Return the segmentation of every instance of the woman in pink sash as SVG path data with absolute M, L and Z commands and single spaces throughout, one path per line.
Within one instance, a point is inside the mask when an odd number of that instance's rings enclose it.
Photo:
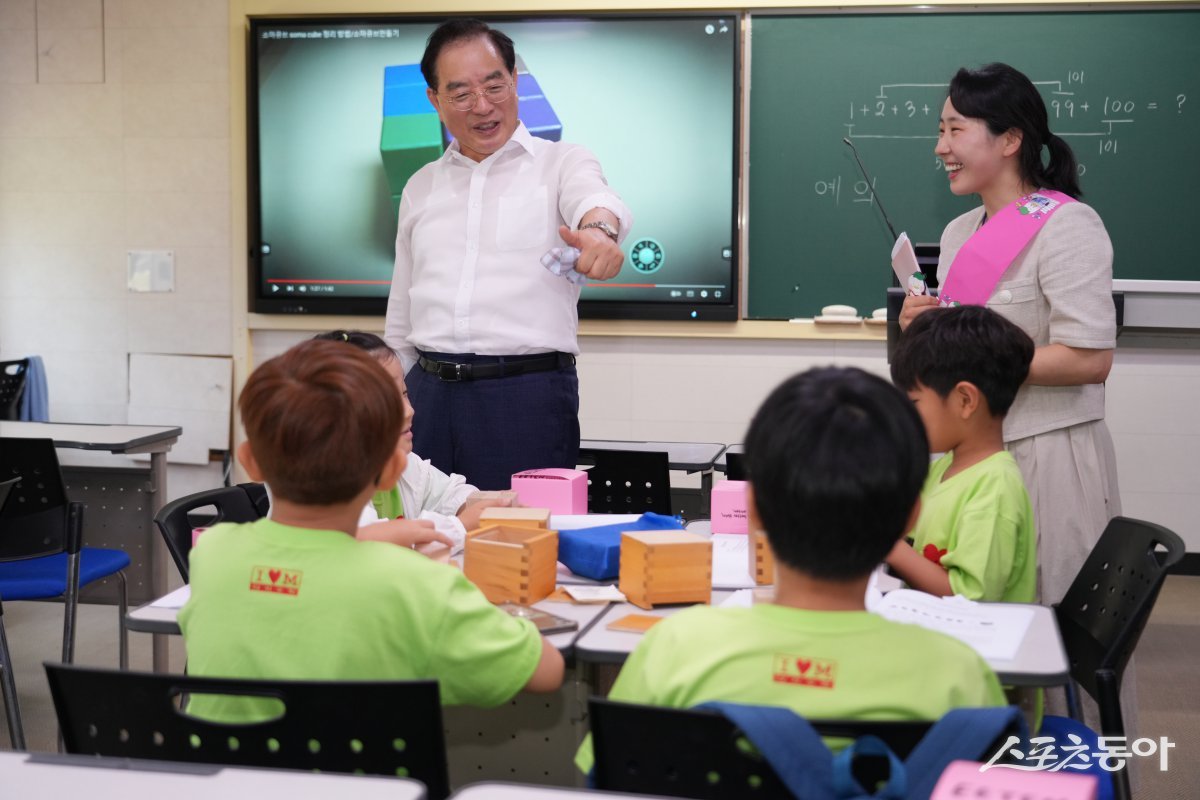
M 1103 223 L 1093 209 L 1078 201 L 1077 163 L 1067 142 L 1049 131 L 1046 106 L 1028 77 L 1004 64 L 990 64 L 978 70 L 961 69 L 953 79 L 941 115 L 936 153 L 943 161 L 954 195 L 979 195 L 983 205 L 951 221 L 942 234 L 938 279 L 944 288 L 956 269 L 966 302 L 982 302 L 1026 330 L 1037 346 L 1029 375 L 1005 421 L 1003 438 L 1022 470 L 1034 509 L 1038 531 L 1039 597 L 1042 603 L 1059 602 L 1110 518 L 1120 513 L 1114 449 L 1104 418 L 1104 383 L 1111 369 L 1116 333 L 1112 288 L 1112 247 Z M 902 327 L 939 301 L 929 296 L 909 296 L 901 316 Z M 1134 703 L 1124 701 L 1127 722 L 1133 723 Z M 1029 231 L 1020 227 L 1041 214 Z M 1132 675 L 1123 684 L 1132 690 Z

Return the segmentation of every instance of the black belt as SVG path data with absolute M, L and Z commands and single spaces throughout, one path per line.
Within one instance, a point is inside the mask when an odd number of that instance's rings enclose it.
M 464 363 L 459 362 L 434 360 L 420 354 L 418 363 L 422 370 L 438 377 L 441 381 L 454 382 L 496 378 L 552 370 L 574 366 L 577 362 L 575 356 L 567 353 L 556 352 L 541 355 L 504 357 L 491 361 Z

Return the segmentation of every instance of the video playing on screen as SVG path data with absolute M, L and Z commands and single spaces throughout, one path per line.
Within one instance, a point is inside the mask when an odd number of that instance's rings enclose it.
M 735 319 L 738 246 L 736 217 L 738 41 L 737 16 L 669 16 L 487 19 L 513 38 L 517 49 L 519 116 L 534 136 L 582 144 L 595 153 L 609 182 L 634 213 L 634 225 L 624 240 L 625 264 L 616 279 L 583 287 L 580 306 L 583 317 Z M 405 17 L 377 17 L 360 20 L 253 20 L 251 27 L 249 109 L 251 304 L 259 312 L 384 314 L 393 268 L 397 205 L 406 180 L 421 166 L 442 156 L 448 137 L 427 97 L 418 65 L 428 36 L 441 20 Z

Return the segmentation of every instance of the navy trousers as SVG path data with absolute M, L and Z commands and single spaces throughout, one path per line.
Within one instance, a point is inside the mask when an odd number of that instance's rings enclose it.
M 512 376 L 450 383 L 423 371 L 418 363 L 405 376 L 410 400 L 415 410 L 413 429 L 414 452 L 445 472 L 463 474 L 468 483 L 485 490 L 509 489 L 513 473 L 532 468 L 576 468 L 580 441 L 578 379 L 575 366 Z M 496 357 L 453 354 L 426 353 L 427 358 L 464 363 L 494 362 Z

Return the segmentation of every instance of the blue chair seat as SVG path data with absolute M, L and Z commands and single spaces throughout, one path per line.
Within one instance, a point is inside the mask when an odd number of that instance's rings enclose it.
M 64 595 L 67 589 L 67 556 L 64 552 L 53 555 L 10 562 L 0 562 L 0 599 L 7 601 L 53 598 Z M 111 549 L 83 547 L 80 552 L 80 585 L 84 586 L 92 582 L 112 575 L 128 567 L 132 560 L 125 551 Z

